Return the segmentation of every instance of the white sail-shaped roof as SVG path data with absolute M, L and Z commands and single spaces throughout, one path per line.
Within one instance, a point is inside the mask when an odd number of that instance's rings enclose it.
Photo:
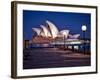
M 69 30 L 61 30 L 60 33 L 63 37 L 65 34 L 66 39 L 67 38 L 69 34 Z
M 43 30 L 41 30 L 40 35 L 41 36 L 45 37 L 45 34 Z
M 50 21 L 46 21 L 46 22 L 49 26 L 50 31 L 52 35 L 52 38 L 58 37 L 57 36 L 59 32 L 59 31 L 55 25 L 51 22 Z
M 64 37 L 64 35 L 67 39 L 69 35 L 69 38 L 74 39 L 75 39 L 79 38 L 80 34 L 75 34 L 73 35 L 69 34 L 69 30 L 61 30 L 59 33 L 59 31 L 55 25 L 51 22 L 50 21 L 46 21 L 46 22 L 48 26 L 40 25 L 41 28 L 32 28 L 34 32 L 35 31 L 36 32 L 38 36 L 46 37 L 50 37 L 54 38 L 59 37 Z
M 51 35 L 49 31 L 46 26 L 42 25 L 39 26 L 42 28 L 42 29 L 44 33 L 44 36 L 47 37 L 51 37 Z
M 79 38 L 80 34 L 75 34 L 73 35 L 69 35 L 69 39 L 70 38 L 76 39 Z
M 37 35 L 40 35 L 41 29 L 39 28 L 33 28 L 31 29 L 37 33 Z

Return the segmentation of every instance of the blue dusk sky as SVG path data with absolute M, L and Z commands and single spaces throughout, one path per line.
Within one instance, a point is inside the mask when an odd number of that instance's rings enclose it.
M 33 27 L 40 28 L 40 25 L 46 25 L 46 20 L 48 20 L 56 25 L 56 26 L 59 30 L 60 31 L 66 29 L 70 30 L 70 34 L 80 34 L 80 38 L 84 37 L 83 36 L 83 33 L 81 29 L 82 25 L 86 25 L 87 26 L 86 37 L 86 38 L 90 38 L 91 34 L 90 36 L 91 30 L 91 14 L 85 13 L 79 13 L 63 12 L 58 12 L 42 11 L 35 11 L 27 10 L 23 10 L 23 39 L 29 39 L 29 40 L 33 38 L 31 37 L 35 34 L 34 33 L 32 30 Z

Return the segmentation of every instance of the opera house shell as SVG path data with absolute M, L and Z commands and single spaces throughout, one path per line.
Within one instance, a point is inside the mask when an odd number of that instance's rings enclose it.
M 69 32 L 71 31 L 67 30 L 63 30 L 59 31 L 57 27 L 51 22 L 47 20 L 46 23 L 48 26 L 40 25 L 40 28 L 32 28 L 33 31 L 36 32 L 37 35 L 32 39 L 32 42 L 35 43 L 45 43 L 43 42 L 47 43 L 55 40 L 56 39 L 63 39 L 65 37 L 66 40 L 68 37 L 71 38 L 77 38 L 81 35 L 80 34 L 70 35 Z

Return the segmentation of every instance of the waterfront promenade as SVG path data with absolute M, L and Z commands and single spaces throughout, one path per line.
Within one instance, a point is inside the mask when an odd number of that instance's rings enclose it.
M 50 68 L 65 67 L 71 67 L 86 66 L 90 66 L 91 64 L 90 65 L 91 60 L 89 59 L 91 59 L 90 54 L 86 54 L 74 52 L 70 50 L 61 50 L 57 48 L 33 48 L 29 49 L 24 49 L 23 54 L 23 68 L 26 69 L 46 68 Z

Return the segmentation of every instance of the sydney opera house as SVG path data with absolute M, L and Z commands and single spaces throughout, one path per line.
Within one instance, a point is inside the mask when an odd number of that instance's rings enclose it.
M 64 42 L 65 39 L 65 43 L 66 45 L 69 41 L 70 43 L 70 44 L 74 42 L 77 43 L 75 42 L 79 43 L 82 42 L 78 39 L 80 36 L 80 34 L 76 34 L 72 35 L 70 34 L 70 30 L 64 29 L 66 30 L 59 30 L 52 22 L 48 21 L 46 21 L 47 26 L 41 25 L 40 24 L 40 28 L 32 28 L 33 32 L 37 33 L 36 34 L 35 38 L 34 36 L 31 42 L 34 43 L 49 43 L 54 44 L 52 43 L 58 44 L 59 41 L 59 44 L 63 44 Z

